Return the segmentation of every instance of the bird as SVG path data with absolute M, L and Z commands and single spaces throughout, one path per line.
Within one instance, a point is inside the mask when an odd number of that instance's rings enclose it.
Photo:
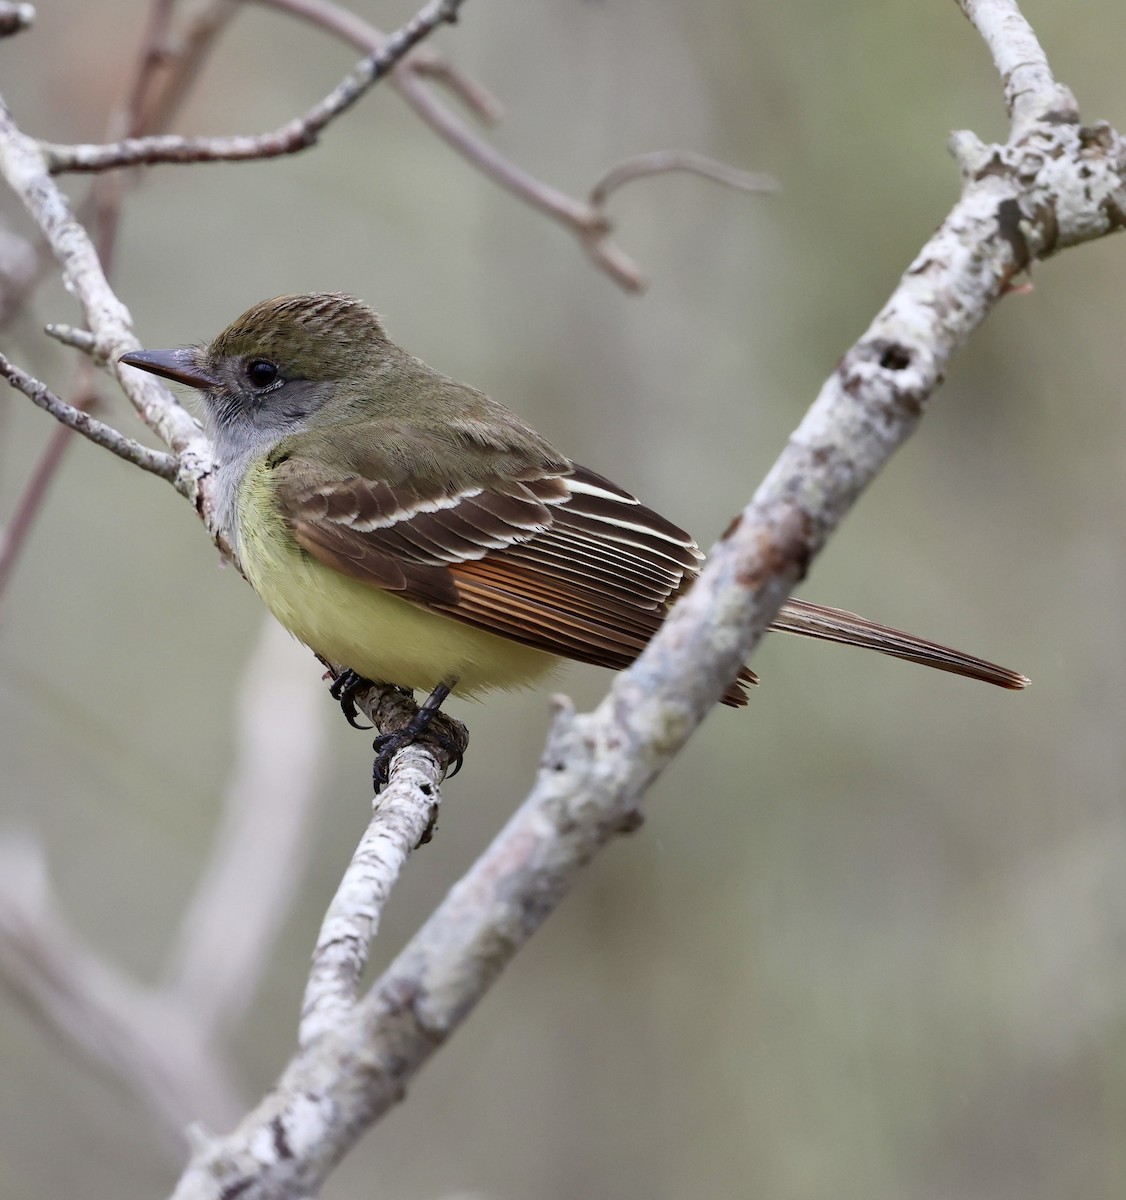
M 335 693 L 345 706 L 359 681 L 375 680 L 430 694 L 421 714 L 433 714 L 448 694 L 467 696 L 534 685 L 565 659 L 621 670 L 636 658 L 701 569 L 704 556 L 693 537 L 609 479 L 564 455 L 514 413 L 479 390 L 443 375 L 391 341 L 377 312 L 359 298 L 330 292 L 278 296 L 253 305 L 206 345 L 125 353 L 119 361 L 198 390 L 218 465 L 214 480 L 215 517 L 229 538 L 249 582 L 279 622 L 324 660 L 348 668 Z M 783 605 L 770 628 L 873 650 L 1014 690 L 1030 682 L 1018 672 L 842 610 L 792 598 Z M 744 706 L 755 675 L 745 666 L 721 697 L 726 706 Z M 387 740 L 375 777 L 386 779 Z

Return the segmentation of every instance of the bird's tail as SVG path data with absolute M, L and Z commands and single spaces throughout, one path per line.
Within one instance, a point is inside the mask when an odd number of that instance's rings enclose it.
M 1024 689 L 1031 681 L 1023 674 L 969 654 L 866 619 L 850 612 L 792 598 L 783 605 L 771 627 L 776 630 L 868 649 L 1012 690 Z M 753 673 L 745 667 L 723 698 L 724 704 L 740 706 L 747 704 L 746 685 L 757 681 Z

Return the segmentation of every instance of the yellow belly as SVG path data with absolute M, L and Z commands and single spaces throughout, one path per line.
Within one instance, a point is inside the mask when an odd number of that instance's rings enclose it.
M 493 688 L 510 689 L 533 685 L 560 661 L 554 656 L 419 607 L 391 593 L 360 582 L 327 567 L 299 547 L 272 506 L 264 470 L 252 467 L 241 491 L 239 506 L 239 552 L 248 580 L 276 618 L 290 633 L 330 662 L 346 665 L 366 678 L 426 691 L 456 676 L 455 695 L 470 696 Z

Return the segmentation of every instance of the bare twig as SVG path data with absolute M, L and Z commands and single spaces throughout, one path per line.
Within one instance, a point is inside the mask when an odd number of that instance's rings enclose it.
M 93 334 L 88 330 L 62 323 L 49 323 L 44 327 L 44 331 L 47 335 L 63 344 L 79 350 L 83 353 L 92 356 L 97 362 L 99 350 L 97 340 Z
M 577 200 L 535 177 L 503 155 L 459 120 L 416 79 L 406 78 L 399 89 L 415 110 L 443 140 L 500 186 L 544 215 L 564 226 L 575 236 L 593 261 L 628 292 L 641 292 L 647 285 L 647 279 L 635 262 L 610 239 L 614 224 L 604 212 L 584 202 Z
M 500 103 L 483 87 L 456 68 L 447 57 L 427 44 L 416 46 L 391 72 L 392 86 L 397 86 L 403 74 L 415 74 L 440 82 L 480 119 L 490 124 L 499 120 L 502 114 Z M 328 0 L 255 0 L 260 4 L 302 19 L 363 50 L 374 54 L 386 43 L 386 35 L 350 10 Z
M 192 13 L 186 27 L 164 46 L 159 65 L 165 69 L 149 76 L 147 89 L 137 89 L 138 100 L 134 120 L 128 131 L 137 135 L 160 132 L 166 128 L 194 85 L 220 35 L 242 6 L 241 0 L 212 0 Z
M 64 283 L 80 301 L 88 327 L 96 339 L 98 358 L 111 364 L 126 393 L 146 424 L 180 457 L 184 479 L 192 484 L 191 500 L 211 470 L 211 450 L 196 421 L 175 400 L 167 388 L 145 373 L 126 369 L 116 364 L 120 354 L 140 347 L 132 333 L 129 313 L 109 286 L 91 239 L 74 217 L 65 197 L 51 178 L 38 143 L 20 131 L 5 104 L 0 99 L 0 172 L 39 226 L 62 270 Z
M 0 353 L 0 375 L 40 407 L 48 412 L 67 428 L 72 429 L 123 459 L 174 484 L 181 493 L 187 496 L 191 493 L 183 477 L 177 456 L 146 447 L 56 396 L 46 385 L 27 374 Z
M 152 0 L 147 28 L 142 38 L 138 62 L 124 100 L 110 122 L 118 126 L 115 136 L 127 136 L 136 134 L 143 122 L 142 113 L 156 74 L 169 58 L 169 43 L 172 15 L 176 0 Z
M 39 461 L 33 470 L 0 545 L 0 599 L 4 595 L 18 557 L 38 511 L 63 460 L 65 448 L 74 430 L 65 424 L 54 430 Z M 154 0 L 132 85 L 122 106 L 109 118 L 109 138 L 143 132 L 143 110 L 158 69 L 166 62 L 168 33 L 174 0 Z M 96 251 L 107 278 L 111 272 L 124 185 L 123 172 L 106 172 L 96 179 L 86 202 L 92 213 Z M 39 269 L 46 257 L 31 250 L 32 266 L 16 284 L 5 292 L 6 305 L 22 302 L 39 277 Z M 93 394 L 89 363 L 81 363 L 73 391 L 77 396 L 75 408 L 88 410 Z M 82 348 L 96 357 L 96 346 L 91 334 L 81 331 L 87 342 Z M 198 56 L 206 43 L 197 42 L 192 49 Z M 80 331 L 72 331 L 72 345 L 76 345 Z M 186 58 L 178 60 L 184 66 Z
M 663 150 L 636 156 L 617 164 L 592 187 L 589 198 L 590 204 L 601 209 L 612 192 L 624 185 L 637 179 L 663 173 L 678 172 L 689 172 L 739 190 L 750 192 L 776 192 L 779 186 L 777 180 L 769 174 L 746 172 L 693 151 L 675 150 Z
M 141 111 L 155 75 L 165 61 L 170 23 L 175 0 L 153 0 L 132 84 L 123 102 L 112 115 L 108 124 L 106 139 L 110 141 L 141 134 Z M 118 226 L 125 181 L 122 172 L 105 173 L 94 181 L 88 200 L 93 214 L 92 223 L 95 243 L 107 277 L 111 275 Z
M 209 138 L 191 138 L 168 135 L 123 140 L 111 145 L 67 146 L 44 144 L 42 150 L 52 174 L 73 171 L 97 171 L 141 164 L 255 160 L 296 153 L 315 143 L 326 126 L 356 103 L 375 83 L 384 78 L 399 60 L 441 24 L 455 21 L 463 0 L 431 0 L 412 20 L 388 37 L 383 46 L 361 62 L 327 97 L 296 119 L 267 134 Z
M 123 121 L 121 115 L 130 111 L 128 104 L 111 119 L 111 127 L 124 128 L 130 133 L 160 132 L 177 109 L 197 75 L 216 37 L 238 9 L 239 0 L 212 0 L 212 4 L 195 13 L 173 49 L 165 45 L 163 52 L 150 55 L 147 45 L 142 48 L 139 72 L 144 72 L 149 86 L 144 93 L 139 86 L 133 89 L 133 95 L 141 95 L 141 101 L 132 121 Z M 41 237 L 35 245 L 28 245 L 34 262 L 13 281 L 5 281 L 5 287 L 0 296 L 0 329 L 9 322 L 44 275 L 50 262 L 50 248 L 46 238 Z M 97 209 L 105 203 L 105 193 L 99 193 L 96 184 L 90 195 L 78 208 L 79 218 L 84 224 L 91 215 L 94 223 L 101 224 Z M 102 177 L 107 189 L 121 187 L 118 179 L 112 172 Z M 149 62 L 157 63 L 167 69 L 162 73 L 149 73 Z
M 436 134 L 469 163 L 518 199 L 574 234 L 596 265 L 628 292 L 641 292 L 647 285 L 645 274 L 610 238 L 614 225 L 600 207 L 574 199 L 531 174 L 506 157 L 460 120 L 423 85 L 420 69 L 410 70 L 411 60 L 407 59 L 392 73 L 391 84 L 415 112 Z M 259 0 L 309 20 L 352 43 L 355 47 L 375 53 L 385 42 L 385 34 L 330 0 Z

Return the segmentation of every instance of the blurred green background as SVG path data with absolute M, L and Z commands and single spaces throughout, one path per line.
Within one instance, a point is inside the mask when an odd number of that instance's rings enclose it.
M 961 357 L 923 425 L 816 564 L 801 593 L 987 655 L 1030 674 L 1034 687 L 1016 696 L 872 655 L 775 636 L 753 662 L 764 681 L 747 712 L 717 711 L 652 791 L 645 828 L 610 849 L 391 1114 L 336 1171 L 325 1197 L 619 1197 L 1101 1200 L 1126 1195 L 1126 771 L 1122 515 L 1126 494 L 1122 240 L 1102 241 L 1035 268 L 1033 293 L 1007 299 Z M 653 278 L 647 295 L 630 298 L 589 265 L 571 237 L 489 183 L 430 134 L 387 87 L 367 97 L 308 154 L 271 163 L 153 169 L 126 202 L 115 281 L 146 346 L 206 339 L 252 302 L 277 292 L 340 288 L 369 298 L 401 344 L 509 404 L 576 458 L 610 475 L 710 543 L 747 498 L 816 391 L 958 194 L 948 131 L 1004 136 L 1001 89 L 983 46 L 954 3 L 591 0 L 515 5 L 473 0 L 436 42 L 507 106 L 494 143 L 542 179 L 578 195 L 625 155 L 684 146 L 781 179 L 780 197 L 747 197 L 684 175 L 638 183 L 612 199 L 619 240 Z M 232 756 L 232 707 L 263 611 L 170 487 L 75 443 L 3 605 L 0 645 L 0 833 L 40 835 L 63 910 L 99 951 L 144 979 L 156 976 L 208 850 Z M 169 1187 L 175 1171 L 133 1095 L 77 1059 L 8 992 L 0 996 L 0 1196 L 153 1197 Z M 474 739 L 465 771 L 445 788 L 440 835 L 412 861 L 388 908 L 375 959 L 385 963 L 491 837 L 528 786 L 548 720 L 546 692 L 455 707 Z M 332 715 L 310 863 L 250 1016 L 229 1041 L 232 1066 L 254 1099 L 287 1061 L 316 925 L 366 817 L 369 743 Z M 5 97 L 26 130 L 53 140 L 97 139 L 130 71 L 147 7 L 139 0 L 43 4 L 34 31 L 0 45 Z M 251 5 L 231 28 L 178 128 L 203 134 L 271 129 L 327 92 L 357 54 L 308 28 Z M 1086 120 L 1126 121 L 1121 67 L 1126 11 L 1118 2 L 1023 5 Z M 75 303 L 52 284 L 0 339 L 5 353 L 65 391 L 72 357 L 39 335 L 43 322 L 77 319 Z M 15 393 L 0 396 L 0 521 L 7 518 L 52 425 Z M 606 676 L 575 667 L 561 683 L 585 707 L 597 701 Z M 415 6 L 359 0 L 357 11 L 391 29 Z M 120 397 L 110 419 L 137 430 Z

